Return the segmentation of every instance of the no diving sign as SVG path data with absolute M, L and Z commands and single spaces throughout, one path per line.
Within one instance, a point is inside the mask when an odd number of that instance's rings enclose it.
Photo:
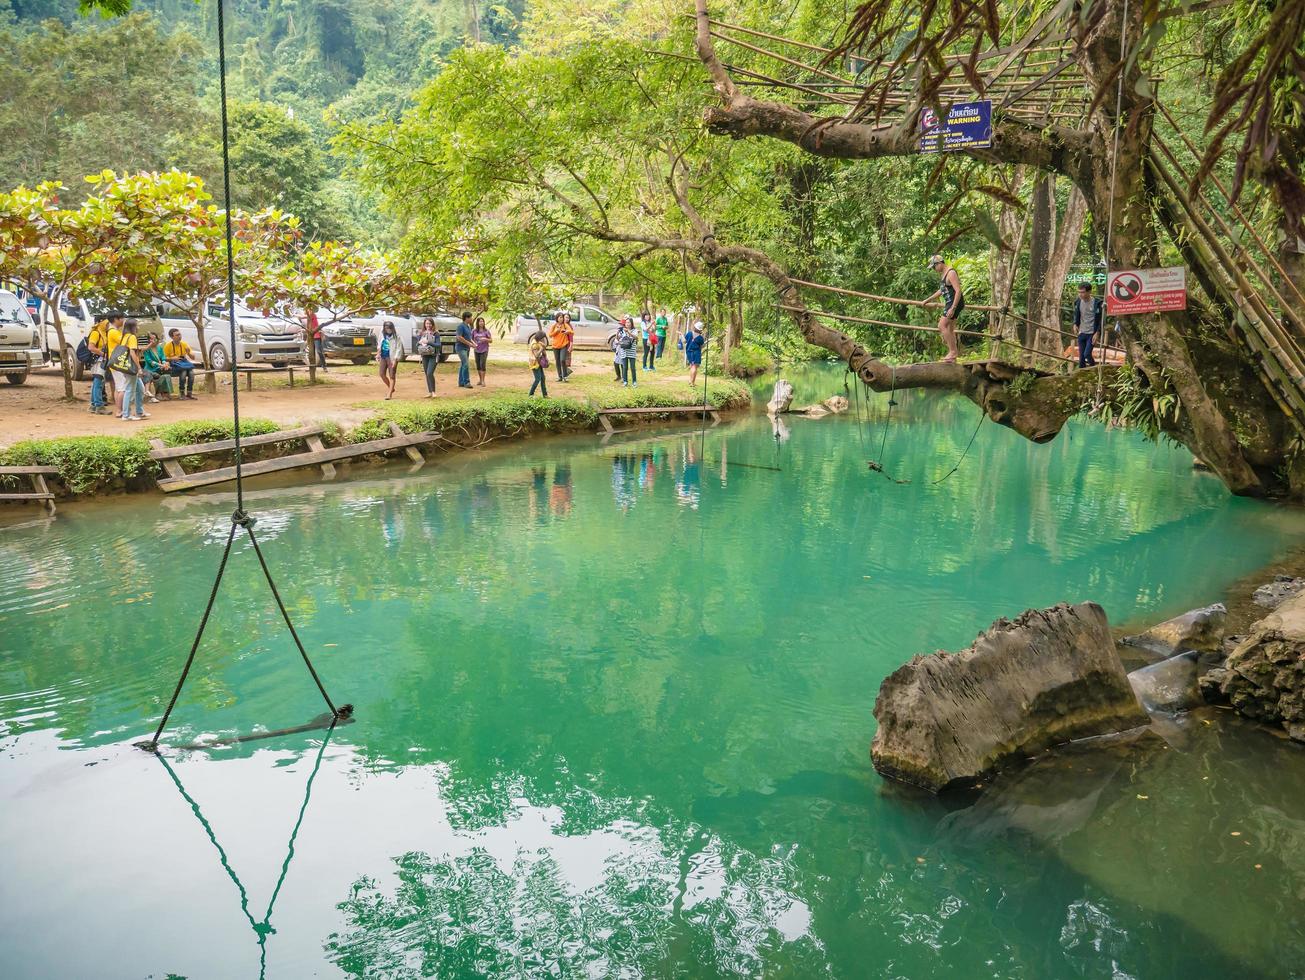
M 1106 312 L 1108 316 L 1116 316 L 1182 310 L 1186 309 L 1185 266 L 1164 268 L 1111 271 L 1107 274 L 1106 289 Z

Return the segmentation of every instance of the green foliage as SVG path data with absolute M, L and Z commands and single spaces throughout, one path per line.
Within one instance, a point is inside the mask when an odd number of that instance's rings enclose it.
M 58 466 L 60 478 L 73 493 L 84 493 L 109 489 L 117 483 L 153 473 L 157 467 L 149 458 L 150 447 L 143 436 L 128 437 L 110 436 L 82 436 L 20 442 L 0 452 L 0 465 L 37 465 Z
M 234 438 L 234 425 L 226 420 L 186 421 L 150 427 L 130 436 L 81 436 L 19 442 L 0 452 L 0 466 L 42 465 L 59 467 L 61 480 L 71 492 L 78 494 L 110 491 L 124 482 L 157 476 L 158 466 L 149 457 L 151 438 L 158 438 L 170 446 Z M 241 422 L 241 434 L 247 436 L 277 431 L 279 426 L 265 419 L 246 419 Z
M 1026 371 L 1019 374 L 1008 386 L 1008 391 L 1011 397 L 1017 399 L 1025 394 L 1030 390 L 1037 379 L 1037 375 L 1033 372 Z
M 169 446 L 189 445 L 196 443 L 234 439 L 235 427 L 233 421 L 225 420 L 189 420 L 148 427 L 144 431 L 144 439 L 158 438 Z M 243 418 L 240 425 L 241 435 L 245 437 L 270 433 L 280 430 L 279 424 L 267 419 L 255 418 Z
M 1120 424 L 1134 427 L 1154 442 L 1177 424 L 1181 408 L 1178 397 L 1172 390 L 1158 391 L 1152 387 L 1145 375 L 1132 366 L 1110 370 L 1113 374 L 1105 388 L 1105 399 L 1101 408 L 1100 417 L 1105 424 Z
M 771 369 L 774 363 L 774 358 L 769 351 L 752 342 L 744 341 L 730 353 L 730 373 L 734 376 L 742 378 L 752 377 L 765 373 Z
M 203 134 L 215 130 L 215 120 L 202 101 L 204 46 L 187 30 L 170 31 L 150 14 L 139 13 L 117 20 L 23 22 L 7 30 L 0 19 L 0 164 L 0 187 L 32 186 L 46 180 L 61 180 L 74 198 L 85 191 L 81 176 L 103 170 L 162 170 L 178 165 L 209 175 L 218 171 L 220 160 Z

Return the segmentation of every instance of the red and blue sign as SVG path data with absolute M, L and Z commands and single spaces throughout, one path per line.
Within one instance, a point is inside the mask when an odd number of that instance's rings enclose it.
M 945 122 L 940 122 L 935 112 L 927 107 L 921 114 L 921 126 L 920 153 L 948 152 L 979 148 L 987 148 L 992 146 L 991 100 L 972 101 L 950 105 Z

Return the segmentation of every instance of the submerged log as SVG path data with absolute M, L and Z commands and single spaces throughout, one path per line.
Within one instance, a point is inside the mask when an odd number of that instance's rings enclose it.
M 873 711 L 879 726 L 871 748 L 873 765 L 883 775 L 937 792 L 973 785 L 1010 762 L 1030 758 L 1055 745 L 1078 739 L 1130 730 L 1148 724 L 1148 716 L 1137 701 L 1117 653 L 1104 611 L 1096 603 L 1061 604 L 1046 610 L 1028 610 L 1014 621 L 998 620 L 968 648 L 953 655 L 945 652 L 915 657 L 884 680 Z

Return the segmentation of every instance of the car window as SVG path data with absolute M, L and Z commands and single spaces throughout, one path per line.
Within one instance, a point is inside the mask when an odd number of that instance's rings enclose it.
M 604 318 L 601 312 L 592 308 L 584 308 L 584 319 L 589 322 L 603 322 Z

